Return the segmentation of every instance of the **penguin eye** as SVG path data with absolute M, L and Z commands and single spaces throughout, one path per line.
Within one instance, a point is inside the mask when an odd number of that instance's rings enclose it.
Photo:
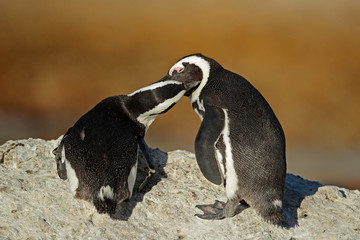
M 178 68 L 178 73 L 180 73 L 184 71 L 184 68 L 180 68 L 179 70 Z

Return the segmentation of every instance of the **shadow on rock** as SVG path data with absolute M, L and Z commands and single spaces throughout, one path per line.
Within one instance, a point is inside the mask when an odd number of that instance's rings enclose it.
M 140 191 L 139 188 L 145 179 L 148 173 L 148 168 L 146 164 L 146 161 L 143 155 L 139 156 L 138 168 L 136 180 L 133 192 L 133 195 L 130 200 L 123 202 L 117 206 L 117 209 L 114 215 L 110 216 L 114 219 L 127 221 L 130 217 L 134 208 L 136 207 L 137 203 L 142 202 L 145 194 L 151 191 L 152 187 L 156 185 L 160 182 L 162 178 L 167 178 L 167 174 L 165 173 L 163 169 L 167 162 L 168 158 L 167 153 L 162 151 L 158 149 L 151 149 L 151 153 L 153 158 L 155 162 L 155 168 L 156 172 L 151 178 L 145 187 Z
M 300 208 L 301 204 L 305 197 L 313 195 L 317 192 L 319 187 L 324 186 L 318 182 L 306 180 L 300 177 L 301 176 L 296 176 L 292 174 L 287 174 L 286 179 L 285 191 L 284 196 L 284 221 L 283 226 L 287 228 L 292 228 L 298 225 L 298 219 L 301 218 L 307 217 L 306 214 L 298 216 L 298 209 Z

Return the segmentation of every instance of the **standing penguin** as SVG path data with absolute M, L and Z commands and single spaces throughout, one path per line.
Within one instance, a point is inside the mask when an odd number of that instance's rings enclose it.
M 70 187 L 76 198 L 87 200 L 93 203 L 99 213 L 114 214 L 117 204 L 131 198 L 136 177 L 138 160 L 138 147 L 144 154 L 150 171 L 154 171 L 154 164 L 145 142 L 143 138 L 147 130 L 158 114 L 165 113 L 188 91 L 199 84 L 200 79 L 193 81 L 188 80 L 183 82 L 168 80 L 164 79 L 136 91 L 128 95 L 119 95 L 106 98 L 84 115 L 67 131 L 59 145 L 54 151 L 59 177 L 64 180 L 69 179 Z
M 285 137 L 281 126 L 270 106 L 261 94 L 245 79 L 241 76 L 225 69 L 214 60 L 199 54 L 195 54 L 180 59 L 169 71 L 167 77 L 172 80 L 181 81 L 196 76 L 201 76 L 201 83 L 197 88 L 187 92 L 193 108 L 200 118 L 202 122 L 195 141 L 195 155 L 201 171 L 208 180 L 217 185 L 224 184 L 228 201 L 225 203 L 218 201 L 210 205 L 197 205 L 205 214 L 196 214 L 199 218 L 208 219 L 221 219 L 233 216 L 250 206 L 254 208 L 265 220 L 275 224 L 280 224 L 282 220 L 282 206 L 286 172 L 285 145 Z M 184 74 L 191 71 L 193 75 Z

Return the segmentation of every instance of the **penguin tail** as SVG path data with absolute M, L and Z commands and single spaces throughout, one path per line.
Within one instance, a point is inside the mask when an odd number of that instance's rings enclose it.
M 116 195 L 113 190 L 109 185 L 105 186 L 102 186 L 98 192 L 94 197 L 93 199 L 93 203 L 98 212 L 98 213 L 103 214 L 107 213 L 110 214 L 114 214 L 116 209 L 117 204 Z
M 282 224 L 283 217 L 282 206 L 282 201 L 278 200 L 276 200 L 271 203 L 267 204 L 261 209 L 259 210 L 259 214 L 263 217 L 266 222 L 276 225 L 278 225 L 278 226 Z
M 265 220 L 265 221 L 275 225 L 280 225 L 282 224 L 282 220 L 283 216 L 281 209 L 280 211 L 274 213 L 270 215 L 263 215 L 263 217 Z

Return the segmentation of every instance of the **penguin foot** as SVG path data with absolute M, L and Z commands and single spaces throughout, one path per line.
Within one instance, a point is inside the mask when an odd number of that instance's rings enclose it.
M 143 189 L 148 183 L 153 174 L 155 174 L 155 169 L 149 169 L 148 172 L 148 174 L 145 179 L 141 184 L 139 187 L 139 191 L 142 191 Z
M 226 205 L 226 203 L 217 200 L 216 199 L 214 204 L 202 205 L 196 205 L 195 207 L 199 208 L 205 214 L 195 214 L 195 216 L 201 218 L 201 219 L 214 220 L 220 220 L 225 218 L 224 211 L 224 209 Z
M 243 200 L 239 202 L 237 201 L 229 201 L 226 203 L 217 200 L 216 199 L 214 204 L 204 205 L 196 205 L 196 207 L 203 211 L 204 214 L 195 214 L 195 216 L 201 218 L 201 219 L 214 220 L 219 220 L 232 217 L 238 214 L 245 209 L 249 207 L 249 205 L 244 201 Z

